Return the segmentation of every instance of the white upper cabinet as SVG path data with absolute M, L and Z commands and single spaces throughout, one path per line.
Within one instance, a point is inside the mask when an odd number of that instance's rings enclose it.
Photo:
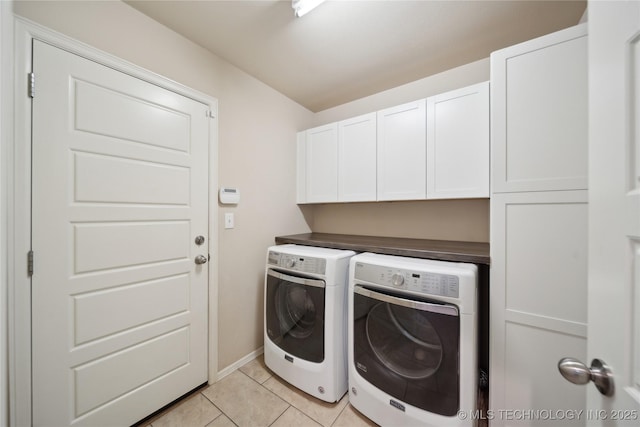
M 427 198 L 432 199 L 463 198 L 488 198 L 490 190 L 489 185 L 489 147 L 490 143 L 489 126 L 489 83 L 485 82 L 427 98 Z
M 310 129 L 305 132 L 304 152 L 305 160 L 305 183 L 306 203 L 337 202 L 338 154 L 337 122 L 326 125 Z
M 587 189 L 587 46 L 586 25 L 582 25 L 491 53 L 491 84 L 493 155 L 493 192 L 508 192 Z
M 297 150 L 296 161 L 296 180 L 297 184 L 296 189 L 296 203 L 303 204 L 307 202 L 306 197 L 306 131 L 297 132 L 297 139 L 296 146 Z
M 475 198 L 487 198 L 490 192 L 489 83 L 485 82 L 453 91 L 307 130 L 298 133 L 297 148 L 297 203 L 316 203 Z
M 403 200 L 424 199 L 426 194 L 426 101 L 425 99 L 378 111 L 377 116 L 377 143 L 378 147 L 377 168 L 377 200 Z
M 376 113 L 371 113 L 342 121 L 338 123 L 338 202 L 376 201 L 376 161 L 377 157 L 376 138 Z

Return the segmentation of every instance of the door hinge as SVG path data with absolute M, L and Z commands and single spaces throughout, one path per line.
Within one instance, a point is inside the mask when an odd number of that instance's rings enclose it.
M 213 112 L 209 110 L 209 111 L 206 112 L 206 117 L 214 119 L 216 118 Z
M 33 276 L 34 270 L 34 253 L 31 249 L 28 253 L 28 274 L 29 276 Z
M 28 95 L 31 99 L 35 97 L 35 75 L 32 71 L 29 75 L 28 82 L 29 80 L 28 87 Z

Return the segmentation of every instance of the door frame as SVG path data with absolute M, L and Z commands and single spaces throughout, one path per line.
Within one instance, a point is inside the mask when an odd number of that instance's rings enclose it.
M 8 285 L 9 281 L 7 272 L 8 262 L 11 253 L 9 249 L 8 205 L 11 192 L 9 187 L 11 180 L 7 168 L 9 163 L 7 159 L 13 154 L 9 143 L 13 138 L 13 15 L 12 11 L 13 1 L 0 2 L 0 338 L 0 424 L 8 426 L 9 418 L 9 399 L 8 338 L 9 334 L 7 308 Z
M 27 255 L 31 245 L 31 99 L 27 96 L 28 76 L 32 69 L 32 41 L 36 39 L 72 53 L 207 105 L 211 116 L 209 131 L 209 242 L 208 249 L 211 256 L 208 281 L 209 290 L 208 327 L 208 379 L 211 384 L 218 377 L 218 230 L 217 226 L 218 212 L 217 199 L 218 177 L 218 104 L 217 99 L 176 82 L 40 25 L 12 14 L 13 31 L 13 69 L 2 68 L 2 83 L 14 88 L 12 111 L 2 111 L 2 122 L 9 122 L 13 129 L 2 130 L 4 136 L 7 130 L 13 130 L 13 135 L 4 142 L 0 168 L 6 181 L 2 202 L 6 202 L 6 209 L 0 213 L 6 228 L 6 253 L 0 249 L 1 262 L 6 264 L 7 295 L 8 413 L 9 426 L 31 425 L 31 284 L 31 280 L 27 273 Z M 37 76 L 34 90 L 37 97 Z M 3 48 L 3 57 L 9 56 Z M 3 24 L 3 40 L 6 31 Z M 34 264 L 37 269 L 37 257 Z

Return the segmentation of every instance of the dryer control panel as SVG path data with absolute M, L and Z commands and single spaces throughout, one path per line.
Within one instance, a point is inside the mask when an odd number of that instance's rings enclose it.
M 290 270 L 308 273 L 323 275 L 325 274 L 326 266 L 326 259 L 322 258 L 309 257 L 289 254 L 273 251 L 268 251 L 268 264 Z
M 453 275 L 433 273 L 422 271 L 408 270 L 356 262 L 354 277 L 356 279 L 387 287 L 421 293 L 455 298 L 459 298 L 459 277 Z

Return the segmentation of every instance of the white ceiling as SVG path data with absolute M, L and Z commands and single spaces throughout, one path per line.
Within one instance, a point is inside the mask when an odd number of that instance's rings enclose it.
M 175 1 L 125 0 L 128 4 L 267 84 L 312 111 L 317 112 L 461 65 L 488 57 L 491 51 L 577 24 L 586 9 L 586 0 L 559 1 L 545 0 L 523 1 L 519 0 L 475 1 L 450 0 L 446 1 L 426 0 L 329 0 L 302 18 L 295 18 L 289 1 L 266 0 L 256 1 L 235 0 L 231 1 Z

